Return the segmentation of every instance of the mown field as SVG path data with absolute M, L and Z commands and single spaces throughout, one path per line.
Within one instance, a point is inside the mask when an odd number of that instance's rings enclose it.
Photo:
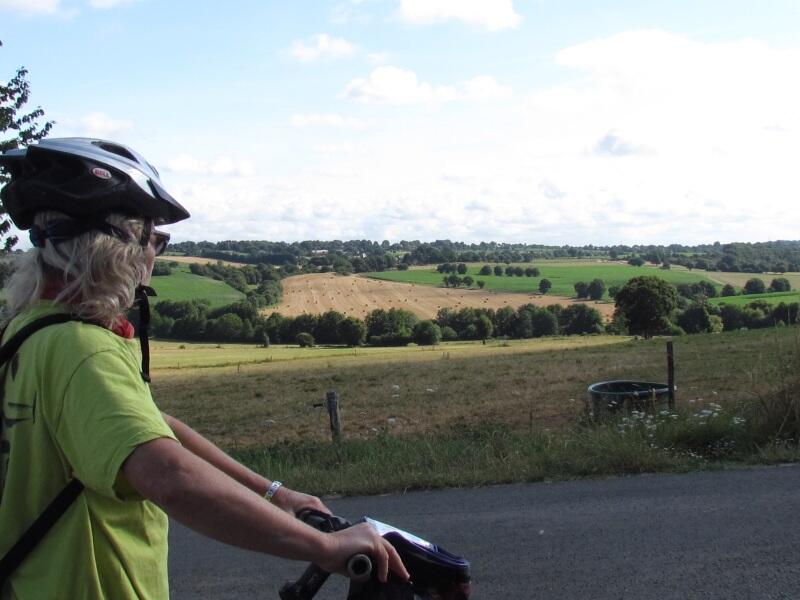
M 180 301 L 198 299 L 207 299 L 213 307 L 225 305 L 242 299 L 245 295 L 223 282 L 189 273 L 188 264 L 183 264 L 173 269 L 171 275 L 165 276 L 154 276 L 151 281 L 151 285 L 157 292 L 156 302 L 163 300 Z
M 732 296 L 709 299 L 709 303 L 717 305 L 724 303 L 731 304 L 739 306 L 743 306 L 757 300 L 762 300 L 767 302 L 772 305 L 776 305 L 782 302 L 787 304 L 795 302 L 800 302 L 800 291 L 793 291 L 789 292 L 783 292 Z
M 530 340 L 510 345 L 443 344 L 430 351 L 417 348 L 382 349 L 374 354 L 361 350 L 202 347 L 156 344 L 153 353 L 153 395 L 161 408 L 183 419 L 224 447 L 237 449 L 270 447 L 295 441 L 324 442 L 330 438 L 328 420 L 319 404 L 330 389 L 341 395 L 344 434 L 347 439 L 368 439 L 383 435 L 448 434 L 490 423 L 518 432 L 566 427 L 583 409 L 588 384 L 613 379 L 666 380 L 665 339 L 650 340 L 586 336 L 562 340 Z M 710 401 L 726 407 L 767 394 L 781 382 L 781 369 L 800 343 L 798 327 L 678 337 L 674 340 L 679 407 L 702 406 Z M 173 361 L 183 352 L 180 370 Z M 247 363 L 247 357 L 255 357 L 263 361 Z M 200 368 L 204 363 L 224 366 Z
M 284 294 L 281 302 L 266 312 L 276 311 L 286 316 L 296 316 L 304 313 L 319 314 L 333 309 L 349 316 L 363 318 L 376 309 L 401 308 L 412 312 L 422 319 L 434 319 L 439 310 L 445 307 L 457 310 L 466 307 L 490 309 L 496 310 L 505 307 L 516 308 L 524 304 L 535 304 L 541 306 L 556 304 L 566 306 L 578 301 L 555 296 L 526 293 L 506 293 L 493 290 L 436 287 L 432 285 L 419 285 L 374 279 L 358 275 L 348 276 L 325 273 L 290 276 L 283 280 Z M 614 308 L 610 303 L 581 300 L 592 305 L 607 319 L 611 318 Z
M 484 263 L 471 263 L 467 265 L 467 274 L 475 280 L 485 281 L 485 289 L 509 292 L 538 293 L 539 282 L 546 277 L 553 285 L 548 295 L 571 297 L 575 295 L 574 286 L 576 282 L 582 281 L 587 283 L 596 278 L 602 279 L 607 287 L 624 285 L 631 278 L 644 275 L 656 275 L 673 284 L 690 283 L 705 281 L 717 284 L 703 273 L 681 269 L 664 270 L 650 266 L 635 267 L 625 264 L 585 260 L 565 261 L 542 260 L 532 264 L 540 269 L 540 277 L 529 277 L 482 275 L 478 274 Z M 400 282 L 441 286 L 444 274 L 437 272 L 435 267 L 420 269 L 412 269 L 405 271 L 388 271 L 367 273 L 366 276 L 378 279 Z M 511 266 L 531 266 L 531 264 L 514 264 Z

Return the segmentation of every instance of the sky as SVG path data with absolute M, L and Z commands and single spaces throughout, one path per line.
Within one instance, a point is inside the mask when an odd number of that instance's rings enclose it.
M 192 213 L 192 219 L 168 227 L 175 241 L 354 239 L 487 241 L 582 245 L 755 242 L 800 237 L 800 3 L 795 0 L 371 0 L 227 0 L 0 0 L 0 80 L 6 81 L 24 64 L 32 87 L 30 106 L 41 106 L 56 124 L 51 135 L 100 137 L 131 145 L 159 169 L 166 186 Z

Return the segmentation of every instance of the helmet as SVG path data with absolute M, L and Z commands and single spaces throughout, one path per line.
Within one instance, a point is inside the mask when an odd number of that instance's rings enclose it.
M 20 229 L 31 229 L 36 214 L 43 211 L 58 211 L 78 220 L 98 218 L 113 213 L 144 217 L 158 224 L 174 223 L 189 217 L 189 212 L 162 187 L 157 170 L 140 155 L 131 149 L 113 142 L 88 138 L 53 138 L 43 140 L 26 148 L 10 150 L 0 155 L 0 165 L 10 173 L 11 181 L 0 190 L 0 199 L 13 222 Z

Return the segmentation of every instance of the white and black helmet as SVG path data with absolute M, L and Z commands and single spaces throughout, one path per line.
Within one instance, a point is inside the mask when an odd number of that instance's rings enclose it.
M 36 214 L 45 211 L 58 211 L 80 221 L 86 219 L 94 221 L 112 213 L 126 214 L 147 219 L 156 224 L 169 224 L 188 218 L 189 212 L 164 189 L 157 170 L 139 154 L 128 147 L 109 141 L 87 138 L 54 138 L 43 140 L 24 149 L 9 150 L 0 155 L 0 166 L 7 170 L 12 179 L 0 191 L 0 197 L 5 209 L 16 226 L 23 230 L 31 228 Z

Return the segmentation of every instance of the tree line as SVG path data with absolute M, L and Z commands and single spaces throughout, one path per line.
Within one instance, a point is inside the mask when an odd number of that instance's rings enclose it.
M 509 263 L 528 263 L 535 260 L 561 258 L 593 258 L 628 261 L 638 265 L 648 262 L 667 268 L 671 265 L 681 265 L 691 269 L 738 272 L 800 272 L 800 241 L 780 241 L 757 243 L 710 244 L 691 246 L 676 244 L 667 245 L 549 246 L 538 244 L 511 244 L 492 242 L 473 244 L 443 240 L 428 242 L 402 240 L 394 243 L 365 240 L 327 241 L 312 240 L 292 243 L 263 241 L 185 242 L 172 244 L 169 249 L 190 255 L 250 264 L 294 265 L 300 269 L 309 264 L 318 270 L 351 273 L 407 268 L 411 265 L 481 262 Z
M 656 276 L 643 276 L 630 279 L 614 296 L 616 309 L 613 321 L 607 327 L 607 331 L 614 333 L 626 333 L 648 337 L 655 335 L 676 335 L 728 331 L 798 324 L 799 302 L 772 304 L 760 298 L 743 306 L 730 303 L 711 304 L 708 300 L 717 295 L 713 285 L 705 282 L 675 286 Z M 786 281 L 778 283 L 777 287 L 784 291 L 783 287 L 791 288 Z
M 257 343 L 268 347 L 271 343 L 310 345 L 321 344 L 356 346 L 367 344 L 374 346 L 398 346 L 413 343 L 428 345 L 455 340 L 486 340 L 492 337 L 529 338 L 557 335 L 600 333 L 604 331 L 602 316 L 596 309 L 582 304 L 568 306 L 554 305 L 543 308 L 528 304 L 515 309 L 507 306 L 497 310 L 479 308 L 441 309 L 435 319 L 424 320 L 404 309 L 375 309 L 361 319 L 332 310 L 319 314 L 302 314 L 293 318 L 276 312 L 264 317 L 253 302 L 244 301 L 213 309 L 206 300 L 186 301 L 162 301 L 154 305 L 151 326 L 154 335 L 159 337 L 195 341 Z
M 367 344 L 374 346 L 426 345 L 455 340 L 486 340 L 493 337 L 520 339 L 559 335 L 573 335 L 606 333 L 650 336 L 706 333 L 797 324 L 800 313 L 800 302 L 771 305 L 760 298 L 743 306 L 728 304 L 713 305 L 707 301 L 717 289 L 705 282 L 675 286 L 656 276 L 642 276 L 630 280 L 615 293 L 615 313 L 612 321 L 606 325 L 597 309 L 582 303 L 565 306 L 555 304 L 544 307 L 526 304 L 519 307 L 440 309 L 434 319 L 424 320 L 404 309 L 375 309 L 361 319 L 331 310 L 321 314 L 303 314 L 292 318 L 276 312 L 265 317 L 256 298 L 212 309 L 207 301 L 162 301 L 154 305 L 152 323 L 153 333 L 159 337 L 198 341 L 258 343 L 267 346 L 272 343 L 309 345 L 320 344 L 356 346 Z

